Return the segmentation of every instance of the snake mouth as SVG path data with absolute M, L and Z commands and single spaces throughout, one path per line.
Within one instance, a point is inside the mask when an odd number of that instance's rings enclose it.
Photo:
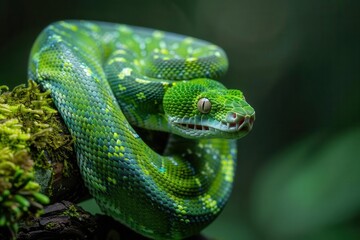
M 195 124 L 191 122 L 188 119 L 187 121 L 183 120 L 182 121 L 178 119 L 173 121 L 172 121 L 175 126 L 181 129 L 186 131 L 205 132 L 210 132 L 208 133 L 215 132 L 213 133 L 222 132 L 227 132 L 231 133 L 242 132 L 247 132 L 251 130 L 253 125 L 254 119 L 254 115 L 250 115 L 252 116 L 245 116 L 237 119 L 236 121 L 232 122 L 228 122 L 224 121 L 216 123 L 206 124 Z
M 213 128 L 208 126 L 195 124 L 179 123 L 175 123 L 176 125 L 185 129 L 198 130 L 204 131 L 208 131 L 213 130 Z

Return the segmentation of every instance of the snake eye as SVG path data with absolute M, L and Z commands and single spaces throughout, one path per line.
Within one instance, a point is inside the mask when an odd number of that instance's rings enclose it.
M 201 100 L 200 98 L 197 104 L 198 110 L 202 113 L 209 113 L 211 109 L 211 101 L 210 103 L 209 99 L 205 98 L 201 98 Z

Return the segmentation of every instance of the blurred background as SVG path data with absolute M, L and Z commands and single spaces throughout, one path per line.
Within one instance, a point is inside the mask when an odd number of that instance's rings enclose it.
M 45 26 L 54 21 L 64 19 L 83 19 L 107 21 L 149 27 L 189 35 L 210 41 L 224 48 L 230 61 L 230 68 L 223 80 L 227 87 L 242 89 L 248 101 L 256 110 L 257 118 L 253 131 L 239 142 L 239 160 L 233 193 L 227 206 L 219 218 L 204 231 L 205 235 L 224 240 L 249 239 L 360 239 L 360 46 L 359 1 L 353 0 L 304 0 L 300 1 L 290 0 L 156 0 L 100 1 L 90 0 L 32 1 L 0 0 L 0 85 L 6 84 L 12 87 L 27 81 L 27 64 L 29 51 L 36 37 Z

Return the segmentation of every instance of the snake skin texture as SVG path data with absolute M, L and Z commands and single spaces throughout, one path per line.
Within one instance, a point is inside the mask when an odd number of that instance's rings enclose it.
M 227 57 L 222 49 L 210 43 L 190 37 L 150 29 L 110 23 L 83 21 L 60 21 L 50 25 L 42 31 L 32 48 L 29 65 L 29 78 L 35 80 L 45 90 L 49 90 L 56 106 L 75 140 L 78 165 L 86 185 L 104 213 L 111 216 L 143 235 L 155 239 L 180 239 L 197 233 L 214 220 L 224 207 L 231 192 L 236 164 L 236 139 L 243 137 L 251 130 L 255 116 L 254 110 L 246 101 L 241 91 L 228 89 L 216 80 L 227 71 Z M 156 131 L 164 131 L 169 133 L 168 143 L 163 153 L 157 153 L 140 138 L 133 126 Z

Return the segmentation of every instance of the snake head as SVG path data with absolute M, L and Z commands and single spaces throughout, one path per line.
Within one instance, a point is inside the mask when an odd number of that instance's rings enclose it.
M 218 82 L 210 79 L 197 79 L 189 81 L 177 82 L 173 83 L 173 86 L 166 91 L 163 103 L 165 115 L 169 123 L 171 132 L 187 138 L 225 138 L 236 139 L 245 136 L 252 128 L 255 117 L 255 111 L 246 101 L 243 93 L 239 90 L 228 89 Z

